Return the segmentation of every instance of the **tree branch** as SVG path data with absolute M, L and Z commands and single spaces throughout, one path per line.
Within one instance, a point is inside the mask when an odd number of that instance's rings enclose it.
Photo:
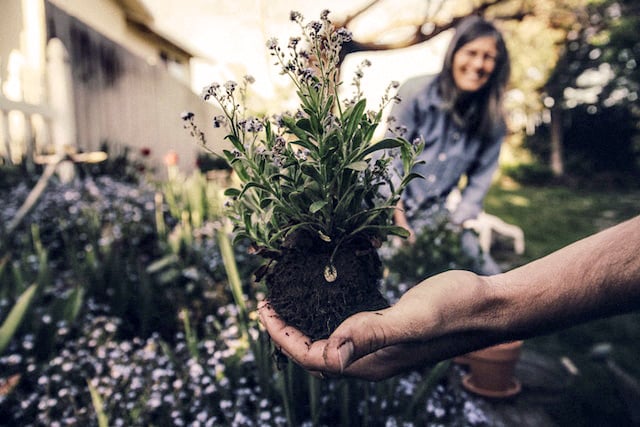
M 341 53 L 341 59 L 352 53 L 368 51 L 380 51 L 403 48 L 409 47 L 429 40 L 450 29 L 455 27 L 461 20 L 471 15 L 483 15 L 487 9 L 500 3 L 504 3 L 509 0 L 490 0 L 480 4 L 471 10 L 469 14 L 454 17 L 447 22 L 440 24 L 436 24 L 428 27 L 428 31 L 425 32 L 426 24 L 430 24 L 430 18 L 426 17 L 422 22 L 413 25 L 414 29 L 409 36 L 400 40 L 389 42 L 369 41 L 365 41 L 355 36 L 351 41 L 344 44 Z M 350 23 L 355 19 L 362 16 L 369 9 L 380 2 L 380 0 L 373 0 L 357 11 L 350 14 L 341 21 L 335 22 L 336 26 L 347 28 Z M 530 13 L 522 10 L 513 14 L 499 15 L 494 17 L 495 20 L 521 20 Z

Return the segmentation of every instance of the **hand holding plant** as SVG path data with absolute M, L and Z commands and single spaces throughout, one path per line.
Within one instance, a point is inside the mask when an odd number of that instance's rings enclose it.
M 302 292 L 307 299 L 312 289 L 335 288 L 348 300 L 350 293 L 338 279 L 345 273 L 335 265 L 339 252 L 361 254 L 373 252 L 389 235 L 408 236 L 407 230 L 392 224 L 392 214 L 401 193 L 408 182 L 418 176 L 410 172 L 423 145 L 420 141 L 412 144 L 401 138 L 389 138 L 373 143 L 374 134 L 387 104 L 398 99 L 388 93 L 398 84 L 391 84 L 376 111 L 369 111 L 360 89 L 363 63 L 353 79 L 354 94 L 352 99 L 341 101 L 338 92 L 341 85 L 339 68 L 341 46 L 352 37 L 346 29 L 333 27 L 325 10 L 320 20 L 305 24 L 300 13 L 291 12 L 291 20 L 300 26 L 302 37 L 291 37 L 285 52 L 274 38 L 268 41 L 268 48 L 276 63 L 294 84 L 300 103 L 299 111 L 266 117 L 250 116 L 244 107 L 248 86 L 254 79 L 246 76 L 241 83 L 213 84 L 203 90 L 203 99 L 216 101 L 223 113 L 213 119 L 214 126 L 226 126 L 229 131 L 227 136 L 233 148 L 223 153 L 241 182 L 240 187 L 227 189 L 230 216 L 238 237 L 245 237 L 251 240 L 257 253 L 283 266 L 288 258 L 307 276 L 291 278 L 291 286 L 307 290 Z M 276 305 L 275 276 L 294 274 L 290 269 L 276 271 L 270 262 L 265 267 L 270 302 Z M 312 285 L 316 278 L 302 258 L 312 253 L 323 255 L 319 284 Z M 389 150 L 396 150 L 402 158 L 403 171 L 392 171 Z M 186 114 L 185 119 L 194 136 L 206 147 L 206 142 L 193 123 L 192 115 Z M 318 297 L 318 304 L 332 304 L 332 298 Z M 300 304 L 283 295 L 286 307 Z M 378 285 L 367 276 L 367 288 Z M 338 322 L 343 313 L 329 323 Z M 339 306 L 350 305 L 345 300 Z M 275 309 L 284 315 L 282 307 Z

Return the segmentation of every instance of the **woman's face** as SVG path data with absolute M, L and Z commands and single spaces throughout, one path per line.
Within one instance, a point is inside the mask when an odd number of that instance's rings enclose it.
M 474 92 L 479 90 L 488 82 L 491 75 L 495 68 L 497 55 L 498 55 L 495 37 L 489 36 L 484 36 L 475 39 L 469 42 L 456 51 L 453 57 L 452 70 L 454 82 L 459 89 L 466 92 Z

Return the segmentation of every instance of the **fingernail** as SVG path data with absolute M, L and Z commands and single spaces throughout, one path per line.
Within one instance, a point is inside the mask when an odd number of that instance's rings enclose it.
M 338 357 L 340 368 L 340 372 L 342 373 L 349 363 L 354 351 L 354 347 L 352 341 L 347 341 L 337 348 Z

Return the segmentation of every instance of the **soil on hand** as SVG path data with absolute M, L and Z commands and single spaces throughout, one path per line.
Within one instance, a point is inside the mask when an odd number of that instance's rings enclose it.
M 334 257 L 333 264 L 337 273 L 336 281 L 328 282 L 325 278 L 324 271 L 329 262 L 333 246 L 319 240 L 315 240 L 290 249 L 275 263 L 265 277 L 269 302 L 281 318 L 287 323 L 299 329 L 314 341 L 328 337 L 343 320 L 357 312 L 377 310 L 388 307 L 389 303 L 378 290 L 382 274 L 382 265 L 378 254 L 368 241 L 364 240 L 341 246 Z

